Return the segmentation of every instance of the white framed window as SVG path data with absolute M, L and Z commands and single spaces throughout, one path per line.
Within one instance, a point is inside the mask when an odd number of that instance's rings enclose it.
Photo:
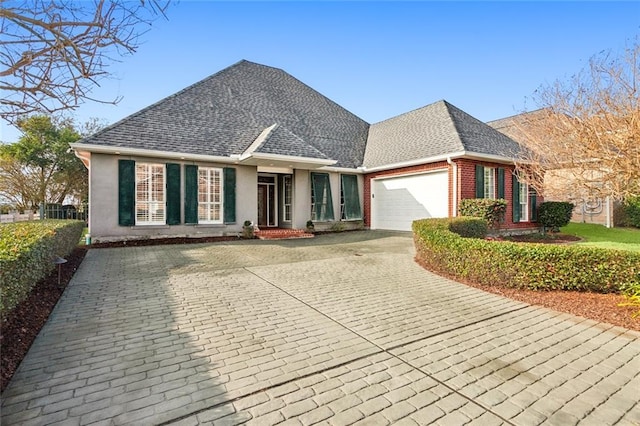
M 205 223 L 214 224 L 223 223 L 223 208 L 222 204 L 223 196 L 223 170 L 219 168 L 202 167 L 198 167 L 198 223 Z
M 496 189 L 495 174 L 495 168 L 491 167 L 484 167 L 484 198 L 494 199 L 496 198 L 495 187 Z
M 292 176 L 286 174 L 283 178 L 284 199 L 283 202 L 284 211 L 283 212 L 283 220 L 287 222 L 292 222 L 292 207 L 293 189 L 293 185 Z
M 519 183 L 519 193 L 520 215 L 520 222 L 525 222 L 529 221 L 529 196 L 528 185 L 524 183 Z
M 135 186 L 135 199 L 136 225 L 160 225 L 166 223 L 165 164 L 143 163 L 136 163 Z

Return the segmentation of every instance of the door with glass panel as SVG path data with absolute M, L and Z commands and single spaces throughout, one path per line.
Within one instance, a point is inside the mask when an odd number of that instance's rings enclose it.
M 275 176 L 268 175 L 258 175 L 258 182 L 257 200 L 258 210 L 258 227 L 277 227 L 277 201 L 276 180 Z

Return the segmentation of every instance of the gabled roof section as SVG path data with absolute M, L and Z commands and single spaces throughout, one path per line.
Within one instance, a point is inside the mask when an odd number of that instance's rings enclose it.
M 447 102 L 442 100 L 435 103 L 375 124 L 370 127 L 364 161 L 364 167 L 371 169 L 388 165 L 401 164 L 422 159 L 429 159 L 451 155 L 459 156 L 469 154 L 477 154 L 510 158 L 518 152 L 518 144 L 503 134 Z
M 326 155 L 307 143 L 301 138 L 283 126 L 275 125 L 271 131 L 266 135 L 263 141 L 254 152 L 300 157 L 322 159 L 329 159 Z
M 487 125 L 506 135 L 514 140 L 524 142 L 525 137 L 522 131 L 522 127 L 526 126 L 527 123 L 531 121 L 536 121 L 544 118 L 544 110 L 539 109 L 511 116 L 487 122 Z
M 263 148 L 277 150 L 288 144 L 306 155 L 324 156 L 337 161 L 336 166 L 354 168 L 360 165 L 363 158 L 369 124 L 282 70 L 243 60 L 128 117 L 81 141 L 82 146 L 93 145 L 107 147 L 182 153 L 222 157 L 241 154 L 252 144 L 265 128 L 277 123 L 283 128 L 275 132 L 273 141 Z

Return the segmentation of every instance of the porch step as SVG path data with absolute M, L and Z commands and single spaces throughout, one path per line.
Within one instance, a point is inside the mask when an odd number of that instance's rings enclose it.
M 300 238 L 313 238 L 314 234 L 309 233 L 302 229 L 269 228 L 265 228 L 255 232 L 256 237 L 262 240 L 291 239 Z

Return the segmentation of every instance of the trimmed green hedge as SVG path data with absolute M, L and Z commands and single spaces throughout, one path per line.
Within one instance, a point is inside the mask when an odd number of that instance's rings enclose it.
M 473 198 L 475 199 L 464 199 L 460 200 L 459 210 L 460 216 L 484 218 L 491 227 L 497 227 L 504 220 L 508 203 L 505 199 Z
M 0 318 L 2 318 L 28 295 L 33 285 L 43 278 L 56 267 L 53 261 L 54 256 L 66 257 L 78 243 L 82 233 L 84 225 L 82 221 L 50 220 L 46 221 L 12 223 L 0 225 L 0 290 L 1 294 L 0 303 Z
M 451 231 L 453 222 L 476 221 L 480 219 L 459 217 L 452 219 L 426 219 L 413 222 L 413 228 L 417 259 L 427 268 L 437 273 L 482 284 L 492 284 L 501 283 L 508 287 L 542 290 L 573 290 L 612 293 L 624 292 L 640 284 L 640 253 L 570 245 L 526 244 L 501 241 L 493 241 L 464 238 Z
M 632 226 L 640 229 L 640 196 L 636 196 L 634 197 L 630 197 L 625 200 L 623 204 L 623 207 L 625 215 L 625 221 L 627 226 Z
M 575 205 L 569 202 L 564 202 L 548 201 L 540 204 L 538 208 L 538 221 L 542 224 L 544 228 L 549 228 L 554 232 L 558 232 L 560 227 L 566 226 L 570 222 Z

